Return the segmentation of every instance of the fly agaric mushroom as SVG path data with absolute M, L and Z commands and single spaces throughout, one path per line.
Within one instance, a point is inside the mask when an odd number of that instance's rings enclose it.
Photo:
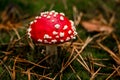
M 39 15 L 41 16 L 37 16 L 34 21 L 30 22 L 30 27 L 28 29 L 28 34 L 31 39 L 32 37 L 32 40 L 39 43 L 48 44 L 47 46 L 46 44 L 46 53 L 52 55 L 57 55 L 57 46 L 54 44 L 58 44 L 66 42 L 72 40 L 70 39 L 75 39 L 76 34 L 77 34 L 73 21 L 68 19 L 69 18 L 65 17 L 64 13 L 59 13 L 54 11 L 51 11 L 47 12 L 43 12 Z

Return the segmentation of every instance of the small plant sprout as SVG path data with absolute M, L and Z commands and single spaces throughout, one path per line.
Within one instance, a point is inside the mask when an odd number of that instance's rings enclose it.
M 66 42 L 76 38 L 76 34 L 77 34 L 73 21 L 68 19 L 63 13 L 60 13 L 54 11 L 54 10 L 52 11 L 47 12 L 43 12 L 39 15 L 41 16 L 37 16 L 34 21 L 30 22 L 30 27 L 28 29 L 28 34 L 31 39 L 36 42 L 39 43 L 45 44 L 46 48 L 46 54 L 50 55 L 53 56 L 51 55 L 56 55 L 56 57 L 58 53 L 57 52 L 57 46 L 58 44 Z M 50 60 L 49 62 L 51 62 Z

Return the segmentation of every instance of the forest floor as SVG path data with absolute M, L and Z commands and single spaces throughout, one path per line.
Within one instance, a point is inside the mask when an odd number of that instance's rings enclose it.
M 59 1 L 53 0 L 43 0 L 45 1 L 39 0 L 25 0 L 27 1 L 21 0 L 12 0 L 14 1 L 1 0 L 0 3 L 1 8 L 0 9 L 0 16 L 1 14 L 0 21 L 0 79 L 3 80 L 119 80 L 120 78 L 120 13 L 120 0 L 64 0 L 57 0 Z M 51 66 L 47 60 L 50 56 L 49 55 L 45 55 L 45 47 L 46 45 L 34 43 L 31 39 L 28 38 L 27 31 L 30 21 L 34 20 L 36 16 L 40 14 L 40 12 L 47 11 L 52 11 L 50 10 L 54 10 L 56 11 L 65 13 L 66 16 L 70 19 L 74 21 L 76 29 L 78 33 L 75 40 L 61 44 L 58 45 L 58 53 L 59 57 L 57 62 L 56 64 Z

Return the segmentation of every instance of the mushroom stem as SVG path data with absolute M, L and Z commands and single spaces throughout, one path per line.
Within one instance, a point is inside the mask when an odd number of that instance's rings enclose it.
M 57 46 L 55 45 L 47 45 L 46 48 L 46 54 L 51 56 L 49 57 L 48 61 L 50 64 L 51 65 L 56 64 L 57 59 L 58 55 L 57 50 Z

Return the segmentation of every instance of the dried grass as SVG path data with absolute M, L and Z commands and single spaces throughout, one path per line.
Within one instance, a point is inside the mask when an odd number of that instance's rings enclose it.
M 61 80 L 62 80 L 64 76 L 64 71 L 65 73 L 66 69 L 70 69 L 75 75 L 77 79 L 78 80 L 82 80 L 81 75 L 76 73 L 78 72 L 75 68 L 74 70 L 74 66 L 72 63 L 75 61 L 77 61 L 82 68 L 89 74 L 90 74 L 90 80 L 94 80 L 98 75 L 107 75 L 107 76 L 106 80 L 108 80 L 113 76 L 120 76 L 120 45 L 119 36 L 117 36 L 113 31 L 111 34 L 107 34 L 103 32 L 101 32 L 92 36 L 93 37 L 87 37 L 86 39 L 82 40 L 79 34 L 77 36 L 77 40 L 73 42 L 67 42 L 63 44 L 58 45 L 61 49 L 68 51 L 64 54 L 69 54 L 69 56 L 64 58 L 63 59 L 61 63 L 62 64 L 59 64 L 60 69 L 57 70 L 59 71 L 53 72 L 51 70 L 51 66 L 46 61 L 50 56 L 43 55 L 45 51 L 44 46 L 43 44 L 34 44 L 31 40 L 27 38 L 26 34 L 22 36 L 19 33 L 17 28 L 12 28 L 14 32 L 14 33 L 17 37 L 16 39 L 14 36 L 10 38 L 10 42 L 6 43 L 0 43 L 0 44 L 1 47 L 5 47 L 7 49 L 0 50 L 0 53 L 4 54 L 0 56 L 0 66 L 3 66 L 4 71 L 0 74 L 0 78 L 2 78 L 6 71 L 11 76 L 9 77 L 13 80 L 17 80 L 17 76 L 16 76 L 18 73 L 22 75 L 26 75 L 28 80 L 32 80 L 32 78 L 34 75 L 36 79 L 37 77 L 37 80 L 55 80 L 59 78 Z M 94 58 L 93 55 L 94 52 L 90 52 L 91 56 L 90 54 L 89 59 L 87 59 L 83 56 L 84 52 L 88 47 L 93 48 L 93 46 L 95 46 L 95 49 L 102 49 L 100 50 L 107 52 L 102 54 L 104 54 L 108 53 L 108 56 L 110 56 L 112 60 L 113 60 L 117 63 L 112 64 L 113 66 L 108 65 L 103 63 L 99 63 L 99 61 L 103 62 L 111 60 L 107 57 L 107 58 L 100 59 L 102 58 Z M 81 21 L 81 18 L 84 14 L 80 12 L 79 13 L 77 9 L 74 5 L 73 8 L 73 9 L 75 25 L 78 26 Z M 113 45 L 117 47 L 117 52 L 112 51 L 104 42 L 109 37 L 110 37 L 115 40 L 116 45 Z M 26 55 L 32 53 L 31 50 L 35 54 L 31 55 L 36 57 L 33 58 L 38 60 L 37 61 L 35 60 L 32 61 L 27 58 Z M 102 68 L 109 68 L 113 71 L 110 73 L 102 73 Z M 64 4 L 66 4 L 66 1 L 63 0 L 64 6 L 67 10 L 68 6 Z M 22 48 L 28 49 L 28 47 L 30 51 L 22 51 Z M 114 21 L 113 17 L 110 21 L 110 26 Z M 40 55 L 40 58 L 36 58 L 39 55 L 37 54 L 42 55 L 42 58 Z M 39 53 L 36 53 L 34 52 L 38 50 L 40 50 Z M 35 49 L 36 46 L 40 48 L 41 49 Z M 97 69 L 95 69 L 95 66 L 97 66 Z M 57 66 L 53 67 L 56 68 L 56 67 Z M 38 71 L 36 70 L 37 68 L 38 70 Z M 44 51 L 42 51 L 43 49 Z M 35 56 L 36 54 L 37 56 Z M 93 44 L 94 42 L 94 45 Z M 42 72 L 39 72 L 40 71 Z

